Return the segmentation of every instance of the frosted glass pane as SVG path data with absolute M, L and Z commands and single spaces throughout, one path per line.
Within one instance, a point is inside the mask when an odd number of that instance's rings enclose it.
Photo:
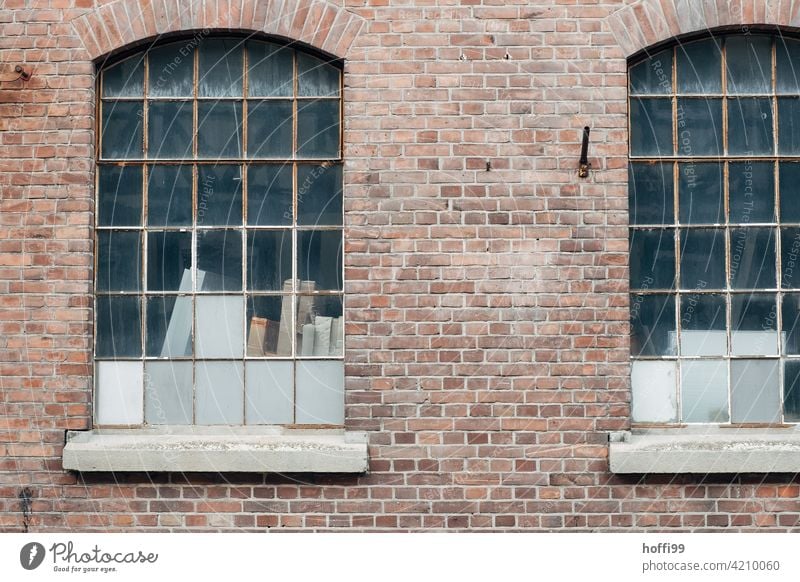
M 170 425 L 191 424 L 193 419 L 193 368 L 191 362 L 148 362 L 146 366 L 145 385 L 145 419 L 147 423 L 157 425 L 166 424 Z
M 339 95 L 340 85 L 339 69 L 328 63 L 310 55 L 298 52 L 297 57 L 298 79 L 298 96 L 324 96 L 333 97 Z
M 718 156 L 723 152 L 722 99 L 683 98 L 678 100 L 677 109 L 677 116 L 679 124 L 678 149 L 678 154 L 684 156 Z
M 111 67 L 103 71 L 103 89 L 102 93 L 103 97 L 141 97 L 143 93 L 144 69 L 144 54 L 138 54 L 126 59 Z
M 214 38 L 203 40 L 199 48 L 199 65 L 198 94 L 202 97 L 232 97 L 243 96 L 243 56 L 242 41 L 238 39 L 227 39 Z
M 725 260 L 725 237 L 723 229 L 687 229 L 680 232 L 680 263 L 681 267 L 680 278 L 680 288 L 688 290 L 699 290 L 724 289 L 726 285 Z
M 670 99 L 647 99 L 631 98 L 630 103 L 630 149 L 632 155 L 657 155 L 664 156 L 673 154 L 672 115 L 672 103 Z
M 96 288 L 100 291 L 139 291 L 141 282 L 141 233 L 137 231 L 97 231 L 97 271 Z
M 292 424 L 294 417 L 294 378 L 292 362 L 247 362 L 245 366 L 246 378 L 246 424 Z
M 681 355 L 693 356 L 710 355 L 725 355 L 727 351 L 726 312 L 724 296 L 713 294 L 687 294 L 681 296 L 681 311 L 680 316 L 681 326 L 680 345 Z
M 714 93 L 718 94 L 722 92 L 721 81 L 721 48 L 715 39 L 710 39 L 681 44 L 677 45 L 677 80 L 679 93 L 691 93 L 695 94 Z
M 775 229 L 747 227 L 730 229 L 730 270 L 731 286 L 735 289 L 768 289 L 776 287 L 775 254 Z
M 676 315 L 675 310 L 675 297 L 666 295 L 631 295 L 631 352 L 633 356 L 644 356 L 675 355 L 677 351 L 677 344 L 675 338 Z
M 187 226 L 192 224 L 192 167 L 188 165 L 151 165 L 148 172 L 148 226 Z
M 97 218 L 99 226 L 140 226 L 142 219 L 142 166 L 99 165 L 98 170 L 98 195 Z
M 772 57 L 771 53 L 772 41 L 770 37 L 753 35 L 735 35 L 726 38 L 726 56 L 728 93 L 732 94 L 755 93 L 771 93 L 772 81 Z
M 675 285 L 675 231 L 671 229 L 646 229 L 631 231 L 630 238 L 630 289 L 672 289 Z
M 731 302 L 731 338 L 733 355 L 776 355 L 778 348 L 777 317 L 776 296 L 771 294 L 732 295 Z
M 136 296 L 126 296 L 120 297 L 98 296 L 96 300 L 96 317 L 97 321 L 95 355 L 99 357 L 112 358 L 135 357 L 140 356 L 142 351 L 141 340 L 141 313 L 140 298 Z
M 339 135 L 340 129 L 339 100 L 305 100 L 298 103 L 297 124 L 297 157 L 314 158 L 339 158 Z
M 193 77 L 194 49 L 189 42 L 169 44 L 165 46 L 153 48 L 148 51 L 149 58 L 148 75 L 148 91 L 150 96 L 169 97 L 191 97 L 193 93 Z
M 244 353 L 244 336 L 243 329 L 244 307 L 244 298 L 233 296 L 197 296 L 196 301 L 196 354 L 198 358 L 242 358 Z
M 642 94 L 670 94 L 672 90 L 672 70 L 673 62 L 672 50 L 668 49 L 646 59 L 630 69 L 629 74 L 629 81 L 630 93 L 635 95 Z
M 731 421 L 735 423 L 776 423 L 780 421 L 781 415 L 781 407 L 778 380 L 779 360 L 733 360 L 731 364 L 731 398 L 732 402 Z
M 684 224 L 718 224 L 724 222 L 724 209 L 723 198 L 724 192 L 723 165 L 718 163 L 700 163 L 691 162 L 679 164 L 679 210 L 680 222 Z
M 96 423 L 100 425 L 140 425 L 143 421 L 143 362 L 97 362 L 97 373 L 96 397 L 94 402 Z
M 773 121 L 773 116 L 771 100 L 763 98 L 740 98 L 728 100 L 728 153 L 735 155 L 763 155 L 772 154 L 774 150 Z
M 631 163 L 629 167 L 628 182 L 629 204 L 629 216 L 631 224 L 668 225 L 674 223 L 674 186 L 673 163 Z
M 198 165 L 197 226 L 206 226 L 229 225 L 234 226 L 242 224 L 242 187 L 243 175 L 241 166 L 229 164 L 221 164 L 217 165 Z
M 774 164 L 765 162 L 729 163 L 729 215 L 731 223 L 759 223 L 775 221 L 775 187 Z
M 249 100 L 248 105 L 248 129 L 247 150 L 249 158 L 292 158 L 293 130 L 293 106 L 292 101 L 273 100 L 265 101 Z
M 146 333 L 146 355 L 158 357 L 184 357 L 192 354 L 193 299 L 189 296 L 151 296 L 146 298 L 146 318 L 147 322 Z M 187 270 L 184 275 L 184 280 L 181 287 L 191 290 L 191 273 Z
M 248 96 L 293 96 L 293 50 L 279 45 L 257 41 L 247 42 L 248 58 Z
M 681 363 L 681 393 L 682 421 L 692 423 L 717 423 L 729 421 L 728 403 L 727 363 L 724 359 L 712 361 L 686 361 Z
M 291 164 L 260 164 L 248 166 L 248 200 L 247 219 L 248 225 L 267 225 L 272 226 L 291 225 L 293 216 L 293 203 L 292 199 L 293 169 Z
M 340 361 L 298 361 L 296 373 L 296 424 L 325 424 L 344 425 L 344 364 Z
M 632 385 L 632 421 L 637 422 L 664 423 L 677 421 L 676 362 L 656 361 L 634 361 L 632 365 L 631 381 Z
M 143 105 L 141 101 L 102 102 L 102 114 L 101 157 L 107 159 L 143 158 Z
M 196 367 L 195 424 L 212 424 L 239 425 L 244 423 L 244 387 L 243 362 L 197 362 Z
M 150 101 L 148 107 L 148 158 L 184 159 L 193 157 L 193 109 L 191 101 Z

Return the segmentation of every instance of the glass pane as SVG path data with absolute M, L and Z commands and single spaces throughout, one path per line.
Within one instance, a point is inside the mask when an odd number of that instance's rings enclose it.
M 677 355 L 677 346 L 675 330 L 675 297 L 666 295 L 631 295 L 631 356 L 652 356 Z
M 775 260 L 775 240 L 774 229 L 768 228 L 751 228 L 735 228 L 730 230 L 730 268 L 731 286 L 736 289 L 776 288 Z
M 778 94 L 795 94 L 800 93 L 800 69 L 796 63 L 800 63 L 800 42 L 782 36 L 776 37 L 776 59 L 777 63 L 776 74 L 776 89 Z
M 315 290 L 342 290 L 342 264 L 343 248 L 342 233 L 339 229 L 332 231 L 297 231 L 298 276 L 302 281 L 315 281 Z
M 98 195 L 97 218 L 98 226 L 140 226 L 142 218 L 142 166 L 98 165 Z
M 146 355 L 152 357 L 185 357 L 192 355 L 192 340 L 193 300 L 191 296 L 147 296 L 146 301 Z M 191 288 L 191 279 L 187 284 Z
M 681 296 L 681 316 L 680 353 L 685 356 L 721 355 L 727 355 L 726 311 L 724 295 L 718 294 L 689 294 Z
M 635 99 L 630 99 L 630 141 L 631 155 L 654 155 L 667 156 L 673 154 L 672 118 L 672 103 L 670 99 Z
M 772 87 L 772 42 L 770 37 L 749 35 L 735 35 L 726 38 L 727 84 L 729 94 L 748 94 L 771 93 Z
M 96 385 L 95 418 L 97 425 L 141 425 L 143 421 L 143 362 L 97 362 L 97 380 Z
M 244 421 L 244 371 L 242 362 L 196 362 L 195 424 L 204 425 L 241 425 Z
M 188 41 L 187 43 L 177 43 L 149 49 L 148 80 L 148 92 L 150 96 L 161 97 L 193 97 L 193 78 L 194 48 Z
M 738 294 L 731 297 L 731 355 L 776 355 L 778 351 L 777 317 L 776 296 L 772 294 Z
M 722 92 L 721 81 L 721 54 L 720 47 L 715 39 L 710 39 L 677 45 L 677 81 L 679 93 L 706 94 L 718 94 Z
M 343 218 L 342 195 L 342 164 L 314 165 L 298 164 L 297 170 L 298 176 L 298 189 L 297 200 L 298 214 L 297 218 L 298 224 L 315 226 L 328 225 L 342 225 Z
M 724 289 L 726 281 L 725 266 L 725 240 L 724 229 L 685 229 L 680 234 L 680 253 L 681 259 L 680 288 L 697 290 L 706 289 Z
M 197 291 L 240 291 L 242 287 L 242 241 L 240 232 L 232 230 L 210 230 L 197 232 Z
M 243 221 L 242 214 L 242 167 L 238 165 L 198 165 L 197 226 L 241 225 Z
M 781 406 L 778 379 L 779 360 L 733 360 L 731 364 L 731 421 L 735 423 L 779 423 L 781 418 Z
M 632 365 L 631 380 L 632 391 L 631 412 L 633 422 L 664 423 L 677 421 L 678 417 L 677 412 L 676 375 L 677 363 L 668 361 L 634 361 Z
M 630 285 L 632 289 L 670 289 L 675 287 L 675 232 L 671 229 L 647 229 L 630 231 Z
M 193 367 L 191 362 L 147 362 L 145 366 L 145 420 L 148 424 L 157 425 L 179 425 L 192 424 L 193 416 Z
M 143 105 L 141 101 L 102 102 L 102 136 L 101 157 L 109 159 L 143 158 Z
M 800 360 L 786 360 L 784 366 L 784 420 L 787 422 L 800 422 Z
M 198 105 L 198 156 L 205 158 L 241 158 L 242 138 L 242 102 L 216 101 L 200 101 Z
M 211 38 L 202 40 L 199 49 L 199 70 L 198 93 L 200 97 L 238 97 L 243 95 L 243 58 L 242 41 L 238 39 Z
M 299 157 L 318 158 L 339 158 L 339 100 L 311 100 L 298 102 L 297 139 L 297 153 Z
M 771 99 L 753 98 L 728 99 L 728 150 L 731 155 L 763 155 L 772 154 L 774 150 L 772 108 Z
M 298 95 L 305 97 L 325 96 L 334 97 L 339 95 L 340 84 L 338 68 L 324 61 L 304 53 L 297 52 L 298 80 Z
M 141 234 L 136 231 L 97 231 L 97 276 L 96 291 L 139 291 L 141 274 Z
M 113 358 L 136 357 L 141 356 L 141 313 L 140 298 L 135 296 L 112 297 L 99 295 L 96 299 L 96 340 L 95 355 L 99 358 Z
M 630 93 L 635 95 L 642 94 L 670 94 L 672 90 L 672 49 L 667 49 L 641 62 L 629 70 L 629 79 Z
M 192 224 L 192 167 L 184 165 L 154 165 L 149 167 L 148 176 L 148 226 L 187 226 Z
M 779 138 L 779 154 L 792 155 L 800 154 L 800 97 L 783 97 L 778 99 L 778 113 L 779 124 L 778 128 Z
M 781 221 L 785 223 L 789 222 L 800 223 L 800 204 L 797 203 L 800 199 L 800 163 L 788 162 L 780 162 L 779 167 L 780 197 L 780 203 Z
M 251 361 L 245 363 L 246 391 L 246 407 L 245 420 L 246 424 L 293 424 L 294 412 L 294 364 L 290 362 L 265 362 Z
M 291 164 L 266 164 L 262 165 L 249 165 L 248 170 L 248 196 L 247 221 L 249 225 L 266 225 L 273 226 L 288 225 L 292 224 L 293 210 L 292 195 L 293 173 Z
M 718 156 L 723 152 L 722 99 L 683 98 L 678 100 L 677 109 L 678 133 L 678 154 L 685 156 Z
M 244 335 L 243 330 L 244 308 L 244 298 L 240 296 L 197 296 L 196 301 L 196 358 L 242 358 L 244 354 Z
M 148 232 L 147 273 L 147 290 L 152 291 L 179 291 L 192 292 L 191 269 L 192 265 L 191 232 L 163 231 Z
M 292 274 L 292 232 L 288 230 L 248 231 L 247 251 L 248 259 L 247 271 L 248 275 L 248 289 L 259 291 L 280 291 L 285 280 L 291 280 Z
M 731 223 L 757 223 L 772 222 L 776 221 L 775 210 L 775 188 L 774 167 L 771 162 L 758 162 L 754 163 L 748 162 L 729 164 L 729 215 Z
M 783 353 L 791 355 L 800 355 L 800 295 L 792 293 L 784 295 L 782 302 L 782 314 L 783 342 L 784 342 Z
M 781 264 L 782 272 L 781 287 L 785 289 L 795 289 L 800 288 L 800 228 L 781 228 Z
M 296 366 L 296 424 L 323 424 L 344 425 L 344 365 L 342 361 L 297 361 Z
M 279 100 L 263 101 L 249 100 L 248 105 L 248 141 L 247 145 L 248 157 L 257 158 L 292 158 L 293 135 L 292 112 L 293 108 L 292 102 Z
M 192 159 L 193 153 L 193 112 L 192 103 L 188 101 L 151 101 L 148 105 L 148 158 Z
M 724 222 L 724 199 L 723 165 L 718 163 L 699 163 L 690 162 L 679 164 L 679 208 L 680 222 L 684 224 L 718 224 Z
M 270 43 L 252 41 L 247 43 L 248 57 L 248 95 L 252 97 L 261 96 L 293 96 L 293 50 L 288 48 Z
M 103 79 L 102 95 L 104 98 L 113 97 L 142 97 L 144 88 L 144 54 L 138 54 L 126 59 L 115 65 L 104 70 L 102 75 Z
M 292 328 L 292 296 L 287 294 L 282 296 L 249 296 L 247 307 L 247 353 L 247 357 L 282 356 L 291 356 Z
M 296 355 L 301 356 L 312 356 L 323 357 L 343 355 L 343 305 L 341 296 L 298 296 L 297 314 Z
M 682 421 L 690 423 L 717 423 L 728 422 L 729 418 L 728 409 L 728 375 L 727 362 L 723 360 L 711 361 L 685 361 L 681 363 L 681 397 Z
M 629 168 L 628 194 L 629 198 L 629 218 L 631 224 L 648 224 L 665 225 L 672 224 L 674 219 L 673 200 L 674 185 L 673 164 L 669 163 L 630 163 Z

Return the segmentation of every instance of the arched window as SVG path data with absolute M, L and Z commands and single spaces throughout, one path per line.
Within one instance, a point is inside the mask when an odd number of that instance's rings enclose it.
M 629 117 L 630 139 L 629 190 L 632 383 L 632 421 L 640 423 L 681 423 L 770 424 L 800 422 L 800 144 L 800 43 L 777 35 L 727 34 L 677 44 L 634 63 L 629 70 Z
M 98 426 L 292 424 L 343 425 L 343 224 L 341 141 L 341 70 L 339 64 L 292 47 L 241 37 L 197 37 L 149 47 L 101 69 L 99 83 L 96 202 L 95 421 Z

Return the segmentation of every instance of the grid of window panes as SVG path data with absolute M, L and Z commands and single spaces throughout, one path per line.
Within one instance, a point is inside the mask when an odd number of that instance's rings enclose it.
M 629 68 L 629 183 L 632 386 L 632 421 L 657 424 L 684 423 L 774 424 L 800 422 L 800 69 L 800 42 L 755 33 L 701 39 L 677 45 L 644 59 Z
M 341 141 L 341 70 L 336 64 L 287 46 L 249 38 L 192 38 L 150 48 L 102 69 L 99 80 L 99 126 L 96 222 L 95 423 L 102 426 L 290 424 L 343 424 L 343 229 Z

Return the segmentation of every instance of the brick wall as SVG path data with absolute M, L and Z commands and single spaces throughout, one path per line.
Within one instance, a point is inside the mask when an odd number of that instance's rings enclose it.
M 616 477 L 607 472 L 607 432 L 629 426 L 626 174 L 626 56 L 672 36 L 716 26 L 746 23 L 797 24 L 800 0 L 445 1 L 347 0 L 343 2 L 268 0 L 5 0 L 0 9 L 0 75 L 9 79 L 17 62 L 33 72 L 31 81 L 0 81 L 0 530 L 359 529 L 791 529 L 798 526 L 800 479 L 790 475 Z M 95 60 L 133 43 L 165 33 L 209 28 L 244 29 L 294 38 L 346 59 L 346 125 L 347 427 L 370 432 L 370 473 L 364 476 L 119 474 L 78 476 L 60 469 L 65 430 L 91 427 L 91 313 Z M 576 170 L 583 125 L 592 126 L 592 177 L 579 181 Z M 30 513 L 23 513 L 21 496 L 31 497 Z

